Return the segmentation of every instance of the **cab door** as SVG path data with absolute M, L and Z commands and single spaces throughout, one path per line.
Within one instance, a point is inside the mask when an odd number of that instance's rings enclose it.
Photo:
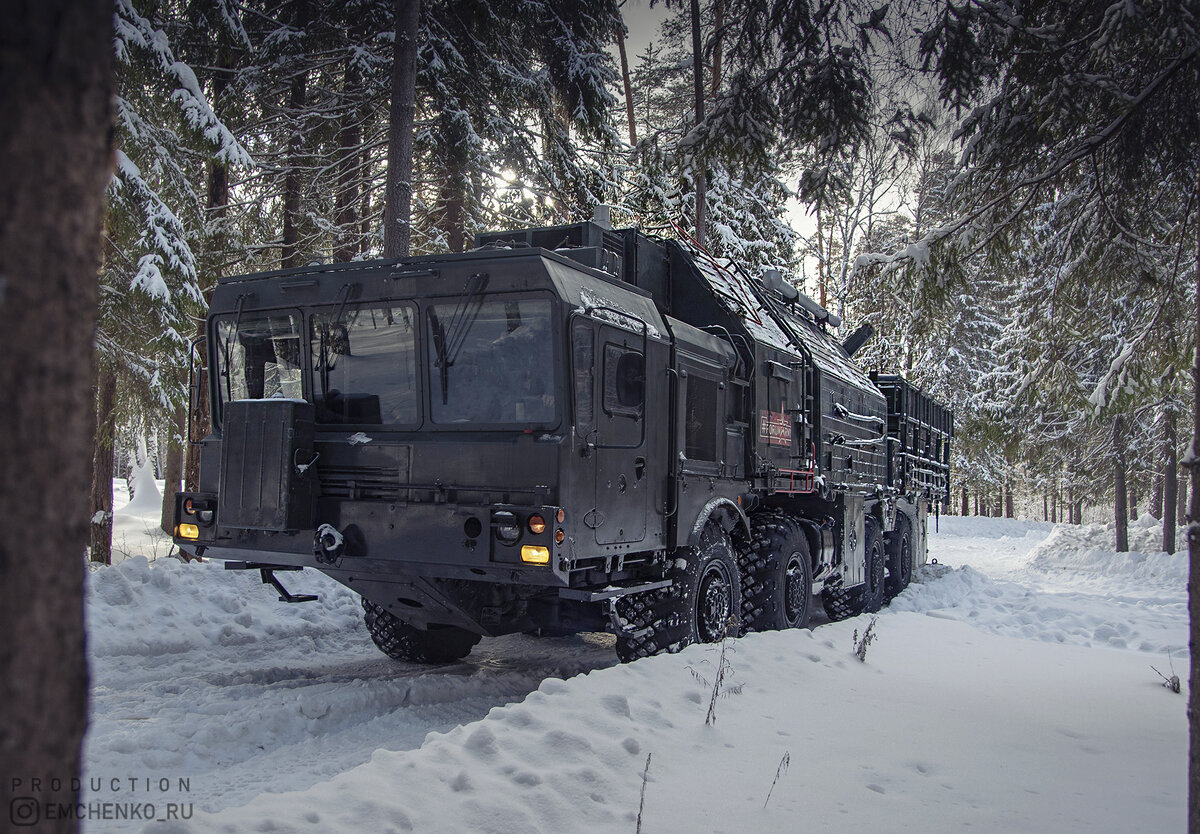
M 645 335 L 601 323 L 596 330 L 594 377 L 594 405 L 595 509 L 588 525 L 594 528 L 597 545 L 642 542 L 646 537 L 648 505 L 652 498 L 647 477 L 646 428 L 646 353 L 648 345 Z

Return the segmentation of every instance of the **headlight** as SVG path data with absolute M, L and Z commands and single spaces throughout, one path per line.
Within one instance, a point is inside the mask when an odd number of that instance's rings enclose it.
M 492 527 L 496 537 L 502 544 L 512 545 L 517 542 L 521 534 L 520 522 L 514 513 L 507 511 L 497 511 L 492 514 Z
M 546 523 L 543 517 L 540 515 L 534 514 L 536 515 L 531 515 L 528 521 L 528 526 L 531 533 L 536 534 L 540 534 L 544 532 L 546 528 Z
M 550 552 L 547 547 L 536 545 L 526 545 L 521 548 L 521 558 L 523 562 L 542 565 L 548 564 L 550 560 Z

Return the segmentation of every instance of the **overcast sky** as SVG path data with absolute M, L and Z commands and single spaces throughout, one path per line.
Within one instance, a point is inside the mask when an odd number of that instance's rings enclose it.
M 626 48 L 631 67 L 636 63 L 636 58 L 645 48 L 649 42 L 657 40 L 659 36 L 659 25 L 668 14 L 663 2 L 656 0 L 655 5 L 651 8 L 649 0 L 626 0 L 621 9 L 622 17 L 628 29 Z

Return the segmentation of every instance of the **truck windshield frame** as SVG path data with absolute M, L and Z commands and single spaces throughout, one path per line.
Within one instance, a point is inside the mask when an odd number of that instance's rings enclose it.
M 430 419 L 440 428 L 553 428 L 561 422 L 561 402 L 558 367 L 562 351 L 557 349 L 559 330 L 556 302 L 550 294 L 504 294 L 486 294 L 464 311 L 462 304 L 453 299 L 433 300 L 425 305 L 429 407 Z

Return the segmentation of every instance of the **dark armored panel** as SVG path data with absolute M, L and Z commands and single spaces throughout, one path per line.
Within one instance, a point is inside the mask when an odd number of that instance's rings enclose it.
M 873 375 L 873 379 L 886 398 L 888 436 L 895 448 L 889 459 L 889 482 L 902 491 L 924 492 L 932 499 L 947 505 L 949 501 L 950 443 L 954 433 L 952 412 L 898 375 Z
M 311 459 L 314 442 L 314 406 L 308 402 L 284 399 L 231 401 L 225 405 L 221 491 L 222 499 L 222 525 L 232 529 L 282 532 L 311 529 L 315 481 L 306 465 Z

